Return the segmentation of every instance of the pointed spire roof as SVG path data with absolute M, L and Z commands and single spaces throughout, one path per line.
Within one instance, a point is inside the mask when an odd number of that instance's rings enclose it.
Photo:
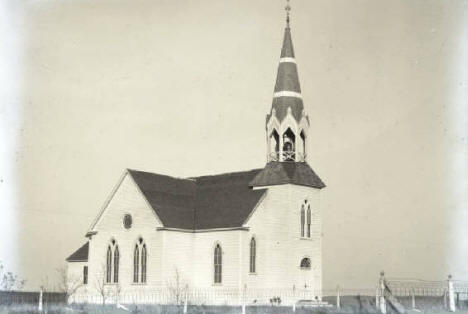
M 302 97 L 294 51 L 289 23 L 289 13 L 290 7 L 288 3 L 286 7 L 287 15 L 287 24 L 284 33 L 283 43 L 281 52 L 273 98 L 272 109 L 275 109 L 277 118 L 281 121 L 287 114 L 289 106 L 293 115 L 298 122 L 302 118 L 303 104 Z
M 281 52 L 281 57 L 279 63 L 274 93 L 278 93 L 285 91 L 288 92 L 300 93 L 301 92 L 297 69 L 297 68 L 291 36 L 290 28 L 287 26 L 285 30 L 283 44 Z
M 281 53 L 281 58 L 289 57 L 294 58 L 295 58 L 293 46 L 291 37 L 291 33 L 289 25 L 286 26 L 284 36 L 283 43 Z

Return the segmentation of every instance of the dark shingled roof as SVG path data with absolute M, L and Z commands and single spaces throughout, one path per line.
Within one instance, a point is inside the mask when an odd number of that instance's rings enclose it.
M 160 219 L 165 227 L 195 230 L 217 228 L 241 227 L 244 222 L 267 190 L 253 190 L 249 187 L 249 183 L 262 169 L 256 169 L 248 171 L 182 179 L 151 173 L 133 170 L 128 170 L 134 180 Z
M 241 227 L 252 211 L 265 193 L 267 189 L 251 189 L 252 186 L 265 186 L 289 183 L 320 188 L 325 186 L 321 180 L 306 163 L 281 162 L 269 162 L 264 169 L 256 169 L 247 171 L 189 178 L 178 178 L 130 169 L 128 171 L 149 203 L 160 219 L 164 227 L 194 230 Z
M 300 93 L 301 91 L 298 75 L 297 67 L 296 63 L 288 62 L 280 62 L 278 69 L 276 82 L 274 92 L 286 91 L 290 91 Z
M 274 97 L 272 104 L 272 109 L 274 108 L 276 111 L 276 116 L 280 122 L 286 117 L 288 108 L 291 107 L 291 112 L 294 117 L 298 122 L 301 120 L 303 108 L 304 108 L 303 104 L 303 100 L 301 98 L 293 97 Z M 267 123 L 271 116 L 271 112 L 267 116 Z
M 66 259 L 66 261 L 71 262 L 83 262 L 88 261 L 89 247 L 89 242 L 87 242 L 77 250 Z
M 261 172 L 257 174 L 250 184 L 252 187 L 259 187 L 273 185 L 288 184 L 286 183 L 301 185 L 321 189 L 325 187 L 325 185 L 319 177 L 315 173 L 307 163 L 303 162 L 269 162 Z

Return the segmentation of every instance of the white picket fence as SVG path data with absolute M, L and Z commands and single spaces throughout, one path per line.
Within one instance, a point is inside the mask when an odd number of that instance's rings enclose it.
M 316 291 L 304 289 L 287 288 L 281 289 L 250 289 L 246 287 L 239 289 L 216 288 L 212 289 L 190 289 L 188 286 L 176 291 L 164 288 L 151 289 L 151 291 L 129 291 L 119 292 L 111 287 L 103 295 L 95 292 L 89 293 L 75 293 L 69 299 L 69 303 L 99 303 L 112 304 L 116 303 L 125 304 L 182 304 L 186 302 L 192 305 L 222 305 L 239 306 L 244 304 L 249 305 L 291 305 L 297 302 L 304 302 L 321 304 L 322 295 Z
M 184 305 L 186 309 L 188 305 L 214 305 L 241 306 L 244 313 L 247 306 L 291 306 L 294 312 L 297 306 L 321 307 L 332 306 L 339 308 L 348 305 L 344 303 L 352 301 L 359 306 L 371 306 L 383 314 L 389 313 L 389 308 L 398 313 L 402 313 L 408 309 L 422 309 L 430 307 L 442 309 L 453 312 L 459 305 L 468 304 L 468 282 L 456 281 L 449 276 L 448 280 L 436 281 L 430 281 L 400 278 L 385 278 L 382 271 L 377 286 L 370 289 L 343 289 L 323 290 L 317 291 L 310 289 L 291 288 L 263 289 L 250 288 L 245 285 L 241 288 L 231 288 L 213 287 L 205 289 L 194 289 L 187 286 L 177 289 L 159 288 L 148 290 L 122 291 L 116 286 L 109 286 L 104 293 L 75 293 L 69 298 L 68 303 L 113 304 L 171 305 L 169 304 Z

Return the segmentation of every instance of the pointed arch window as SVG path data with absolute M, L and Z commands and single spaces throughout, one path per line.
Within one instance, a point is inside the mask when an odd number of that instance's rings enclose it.
M 138 244 L 136 244 L 134 250 L 134 256 L 133 281 L 134 283 L 138 283 L 139 271 L 139 249 Z
M 214 283 L 222 283 L 222 250 L 220 245 L 218 244 L 217 244 L 214 251 Z
M 304 237 L 305 231 L 304 226 L 305 228 L 305 212 L 304 205 L 302 205 L 301 208 L 301 237 Z
M 112 265 L 112 250 L 110 245 L 109 245 L 107 250 L 106 267 L 106 283 L 111 283 Z
M 140 237 L 135 245 L 134 249 L 133 272 L 133 283 L 146 283 L 147 271 L 147 249 L 144 240 Z
M 305 159 L 302 161 L 305 161 L 306 153 L 307 153 L 306 150 L 306 137 L 304 131 L 301 131 L 300 135 L 302 144 L 302 154 L 303 154 L 302 158 Z
M 253 236 L 250 242 L 250 269 L 249 267 L 250 273 L 255 273 L 256 271 L 256 241 L 254 237 Z
M 142 247 L 141 260 L 141 281 L 142 283 L 146 283 L 146 274 L 147 256 L 146 246 L 144 243 Z
M 114 270 L 114 283 L 118 283 L 119 281 L 119 263 L 120 257 L 118 245 L 116 245 L 114 251 L 114 266 L 113 264 Z
M 271 133 L 269 137 L 269 153 L 268 160 L 271 161 L 278 161 L 279 159 L 279 144 L 280 146 L 279 135 L 275 128 Z
M 296 141 L 294 132 L 289 128 L 283 134 L 283 161 L 295 161 L 295 143 Z
M 119 277 L 119 262 L 120 258 L 118 245 L 116 243 L 115 239 L 112 239 L 110 243 L 107 248 L 106 257 L 106 267 L 105 282 L 108 283 L 118 283 Z
M 308 205 L 307 214 L 307 237 L 310 238 L 311 236 L 311 212 L 310 205 Z

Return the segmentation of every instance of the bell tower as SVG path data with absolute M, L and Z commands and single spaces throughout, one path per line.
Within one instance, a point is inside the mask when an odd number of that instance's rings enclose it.
M 291 9 L 288 1 L 286 8 L 286 25 L 278 68 L 276 82 L 274 90 L 272 106 L 270 112 L 266 118 L 267 146 L 267 162 L 275 161 L 284 162 L 305 162 L 308 150 L 306 138 L 308 133 L 309 125 L 308 115 L 305 113 L 299 80 L 297 66 L 291 37 L 290 20 L 289 13 Z
M 289 13 L 291 8 L 287 0 L 286 11 L 286 23 L 274 90 L 271 109 L 266 118 L 267 164 L 254 178 L 249 185 L 254 188 L 277 185 L 290 184 L 305 186 L 320 189 L 325 187 L 324 183 L 307 163 L 306 158 L 309 151 L 307 140 L 309 129 L 309 120 L 304 108 L 291 34 Z

